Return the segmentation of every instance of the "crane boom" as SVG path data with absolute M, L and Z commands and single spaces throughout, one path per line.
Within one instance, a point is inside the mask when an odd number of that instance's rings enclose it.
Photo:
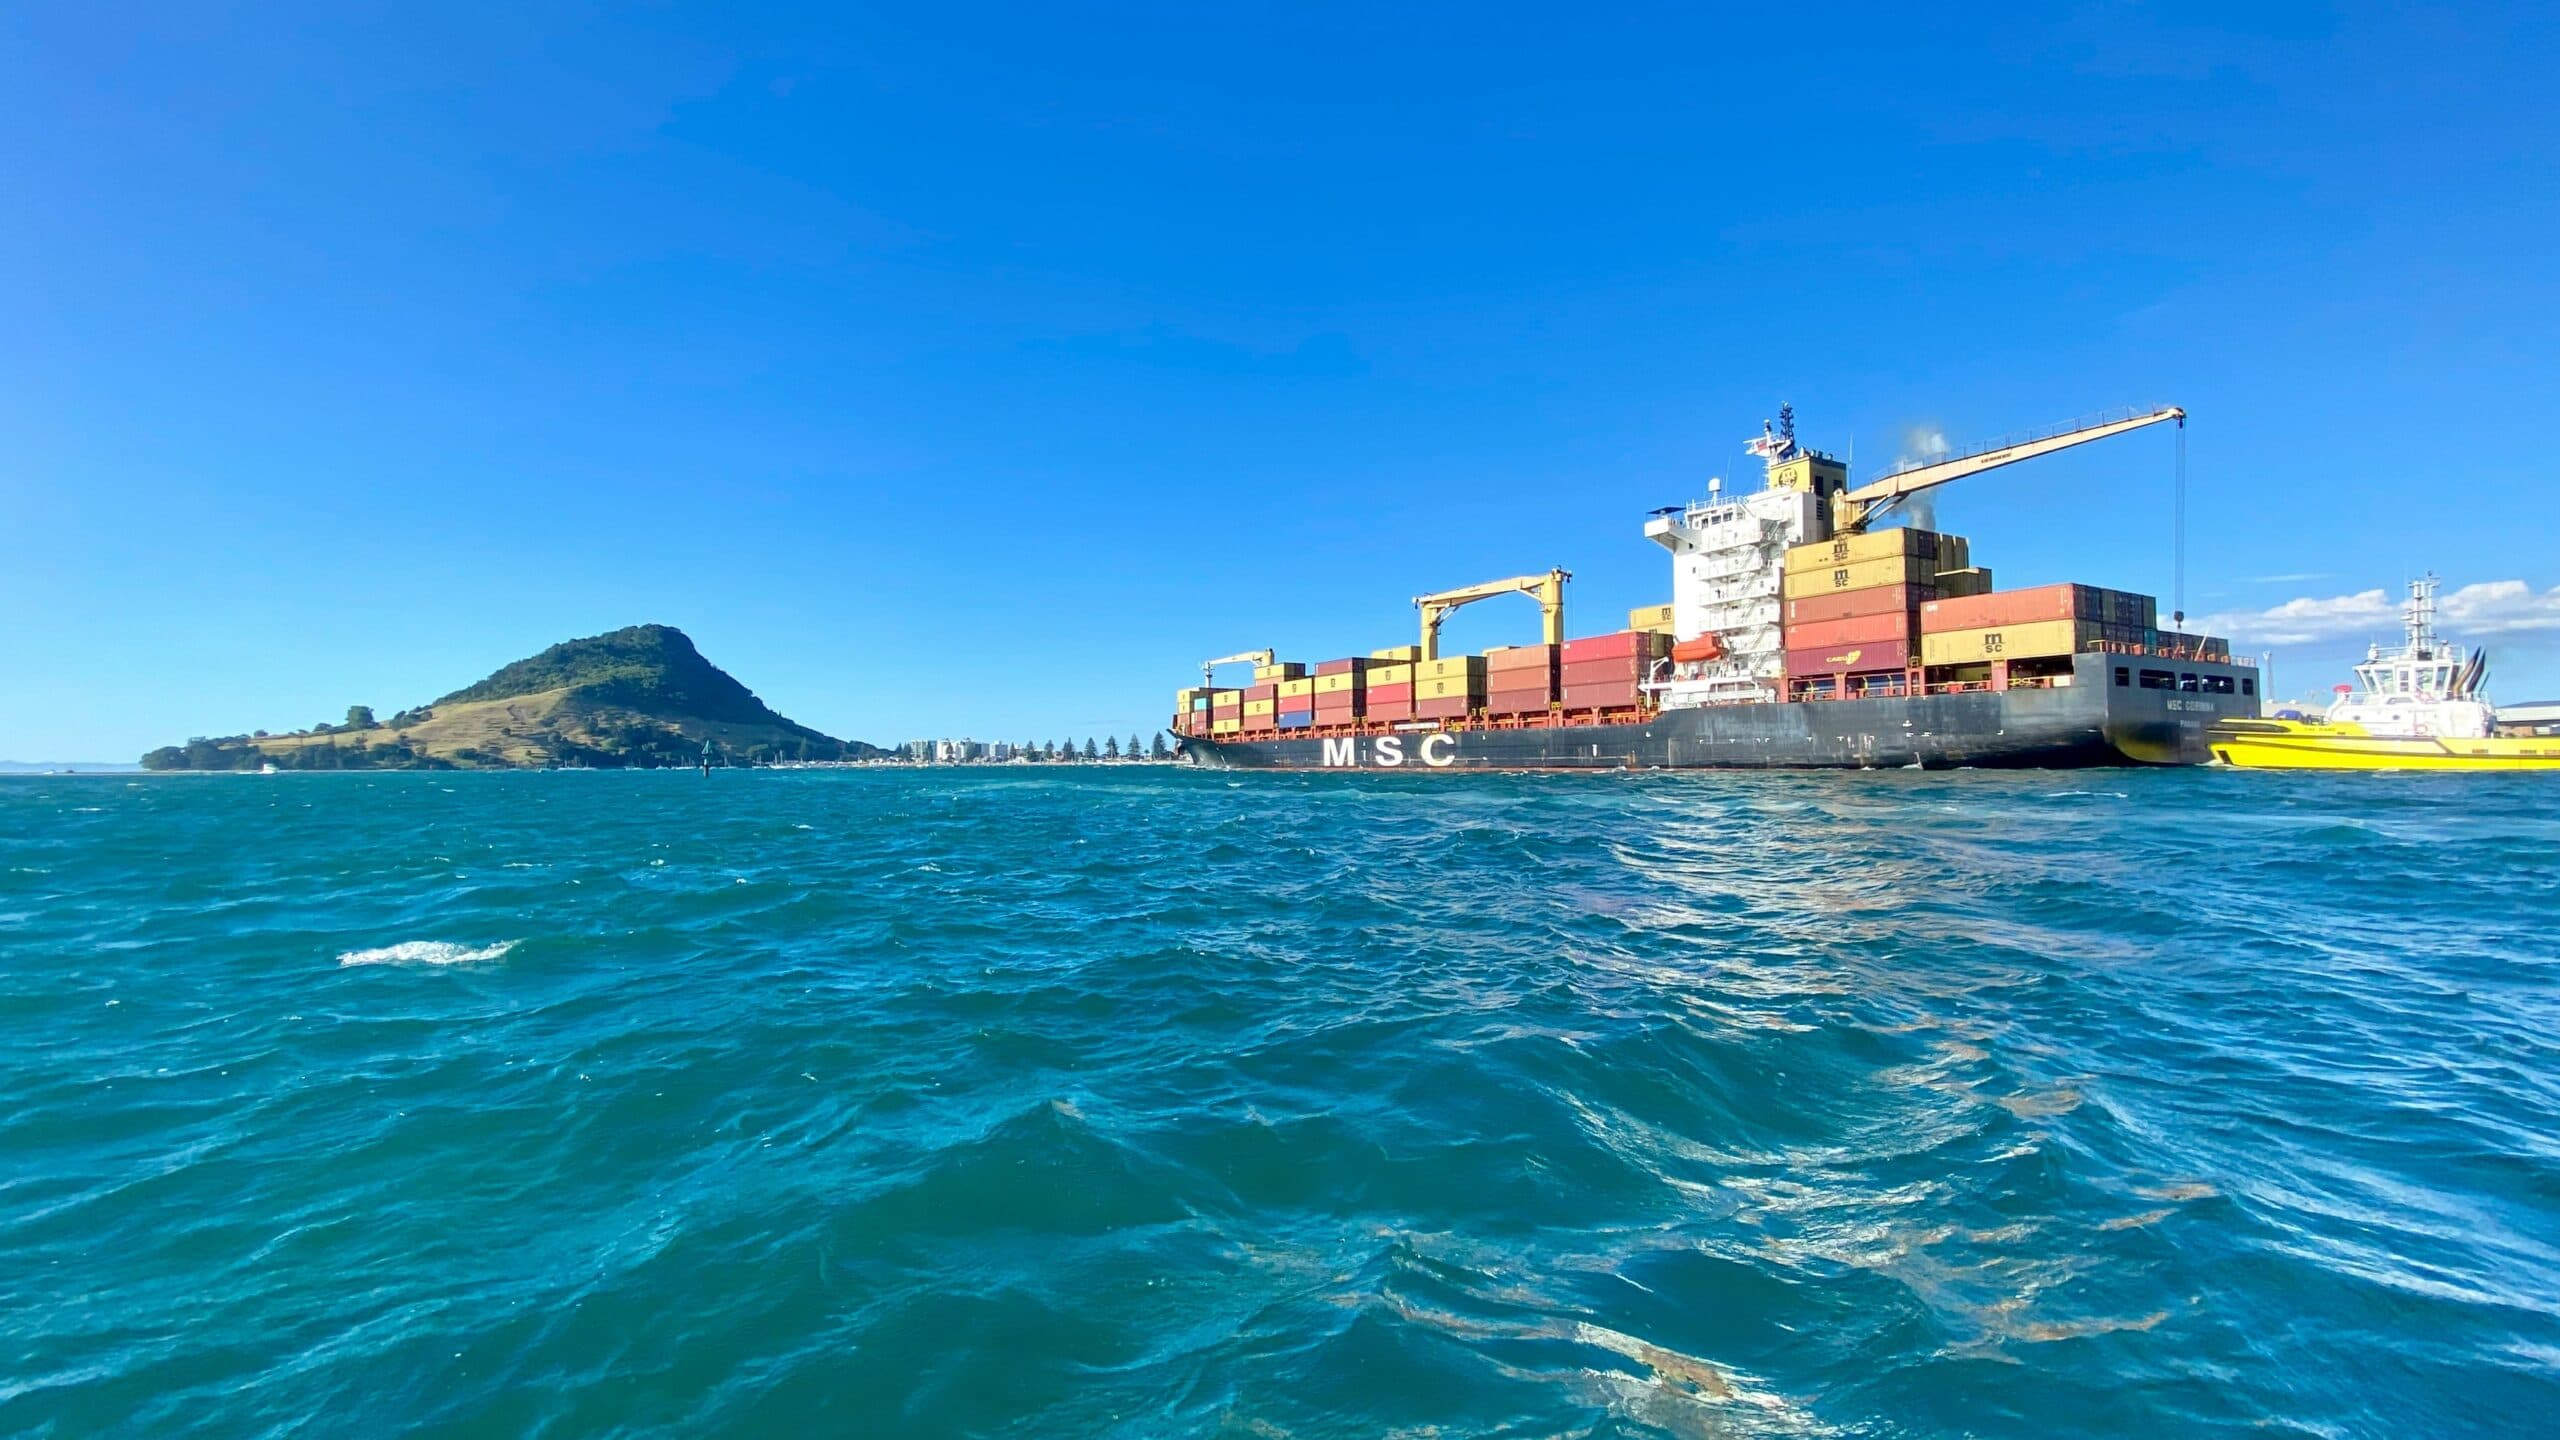
M 1513 593 L 1529 594 L 1537 600 L 1542 610 L 1544 643 L 1554 646 L 1563 642 L 1563 587 L 1572 575 L 1559 567 L 1543 574 L 1519 576 L 1418 596 L 1412 602 L 1421 610 L 1421 652 L 1423 660 L 1437 660 L 1439 628 L 1451 612 L 1475 601 Z
M 1203 686 L 1213 685 L 1215 668 L 1221 665 L 1250 663 L 1259 666 L 1268 666 L 1276 663 L 1276 651 L 1271 648 L 1239 653 L 1203 661 Z
M 1834 528 L 1846 534 L 1859 531 L 1893 505 L 1915 493 L 1982 472 L 2167 421 L 2184 422 L 2186 411 L 2173 406 L 2070 429 L 2050 435 L 1900 471 L 1841 493 L 1837 499 L 1838 520 Z

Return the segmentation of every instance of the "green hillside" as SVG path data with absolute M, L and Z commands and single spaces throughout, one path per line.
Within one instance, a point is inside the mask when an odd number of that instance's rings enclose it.
M 642 625 L 555 645 L 431 703 L 377 722 L 367 707 L 353 707 L 347 725 L 319 725 L 299 732 L 199 739 L 149 752 L 141 760 L 150 769 L 254 769 L 269 764 L 285 769 L 611 767 L 697 764 L 707 741 L 728 762 L 862 759 L 883 753 L 871 745 L 840 740 L 780 716 L 730 675 L 703 657 L 683 631 L 664 625 Z

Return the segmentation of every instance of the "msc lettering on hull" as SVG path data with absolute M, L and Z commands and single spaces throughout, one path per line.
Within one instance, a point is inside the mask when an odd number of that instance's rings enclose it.
M 1358 767 L 1364 764 L 1380 768 L 1397 768 L 1413 763 L 1437 769 L 1453 764 L 1457 742 L 1448 733 L 1435 733 L 1419 737 L 1399 735 L 1325 738 L 1322 743 L 1322 764 L 1326 767 Z M 1417 742 L 1408 747 L 1408 740 Z

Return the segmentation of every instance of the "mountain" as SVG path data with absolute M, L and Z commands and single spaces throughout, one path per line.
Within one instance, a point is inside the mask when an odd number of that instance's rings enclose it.
M 270 763 L 284 769 L 424 768 L 537 768 L 564 764 L 609 767 L 698 764 L 707 740 L 727 761 L 867 759 L 884 753 L 874 746 L 836 739 L 780 716 L 729 674 L 707 660 L 681 630 L 653 623 L 558 644 L 422 707 L 377 722 L 368 707 L 353 707 L 345 725 L 323 725 L 288 734 L 197 739 L 152 751 L 141 758 L 150 770 L 256 768 Z

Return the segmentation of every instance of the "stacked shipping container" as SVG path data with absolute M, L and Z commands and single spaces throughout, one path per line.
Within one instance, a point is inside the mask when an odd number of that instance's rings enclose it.
M 1414 717 L 1420 719 L 1463 719 L 1482 705 L 1487 689 L 1487 662 L 1485 656 L 1464 656 L 1414 662 Z
M 1943 572 L 1968 573 L 1969 546 L 1965 538 L 1908 527 L 1858 533 L 1787 551 L 1782 584 L 1787 674 L 1791 682 L 1826 682 L 1839 691 L 1900 686 L 1919 661 L 1920 607 L 1940 599 Z
M 1366 671 L 1370 662 L 1363 658 L 1348 658 L 1319 663 L 1312 678 L 1314 723 L 1319 727 L 1351 724 L 1362 716 L 1364 707 Z
M 1485 654 L 1484 710 L 1490 716 L 1509 717 L 1547 713 L 1554 704 L 1560 646 L 1542 644 L 1494 649 Z
M 2062 657 L 2111 644 L 2137 649 L 2156 644 L 2156 600 L 2146 595 L 2075 584 L 2060 584 L 1938 600 L 1921 607 L 1922 663 L 1934 667 L 1992 664 L 2016 660 Z
M 1567 712 L 1596 712 L 1638 709 L 1644 698 L 1641 685 L 1649 678 L 1656 662 L 1667 657 L 1671 643 L 1668 633 L 1633 629 L 1612 634 L 1568 641 L 1562 646 L 1559 673 L 1560 706 Z

